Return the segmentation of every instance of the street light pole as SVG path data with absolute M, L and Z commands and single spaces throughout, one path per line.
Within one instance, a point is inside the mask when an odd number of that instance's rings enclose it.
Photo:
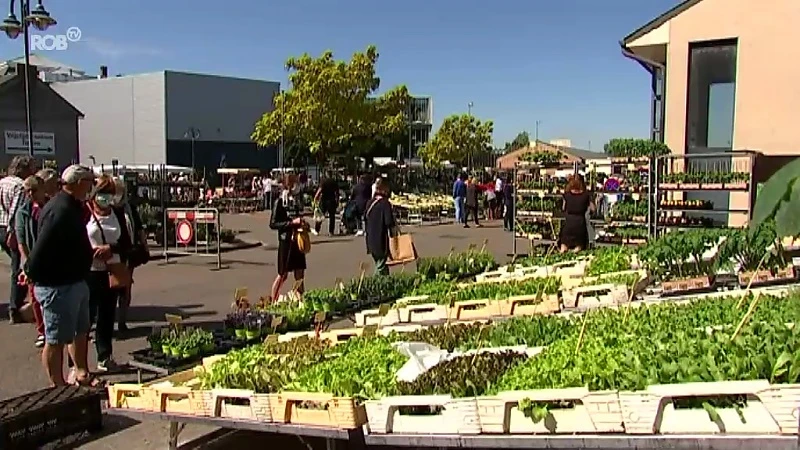
M 535 125 L 535 141 L 538 142 L 539 140 L 539 127 L 542 122 L 541 120 L 536 120 Z
M 30 36 L 29 27 L 32 23 L 39 30 L 43 31 L 57 23 L 46 10 L 42 4 L 42 0 L 38 0 L 37 6 L 32 12 L 30 6 L 30 0 L 20 0 L 20 9 L 22 21 L 20 23 L 15 14 L 15 6 L 16 0 L 11 0 L 9 14 L 0 26 L 0 30 L 4 31 L 9 38 L 16 39 L 22 32 L 24 39 L 24 78 L 23 83 L 25 96 L 26 128 L 28 139 L 28 153 L 32 158 L 34 155 L 34 143 L 32 122 L 31 101 L 30 70 Z
M 278 157 L 278 164 L 279 168 L 283 169 L 284 165 L 285 149 L 285 125 L 285 106 L 286 98 L 285 91 L 281 89 L 281 132 L 280 145 Z

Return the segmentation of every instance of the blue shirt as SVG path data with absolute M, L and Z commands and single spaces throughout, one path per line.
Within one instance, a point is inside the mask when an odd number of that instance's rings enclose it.
M 462 198 L 466 197 L 466 185 L 464 181 L 458 178 L 453 185 L 453 198 Z

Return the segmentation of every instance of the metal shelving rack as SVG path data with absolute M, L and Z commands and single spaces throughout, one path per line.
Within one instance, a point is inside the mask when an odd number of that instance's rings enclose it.
M 655 166 L 655 178 L 652 188 L 654 193 L 651 207 L 654 211 L 654 232 L 656 236 L 671 229 L 702 228 L 702 225 L 673 224 L 662 223 L 661 219 L 672 213 L 677 213 L 683 217 L 687 214 L 706 216 L 721 216 L 726 218 L 725 226 L 730 226 L 731 215 L 744 214 L 746 218 L 739 226 L 746 226 L 752 216 L 752 209 L 755 201 L 756 191 L 753 175 L 753 171 L 759 152 L 747 150 L 710 152 L 691 154 L 672 154 L 659 157 Z M 716 193 L 719 199 L 726 197 L 722 203 L 728 204 L 725 208 L 693 209 L 672 208 L 666 209 L 661 206 L 661 201 L 666 200 L 669 195 L 680 196 L 684 200 L 687 195 L 703 197 L 714 197 Z M 699 182 L 673 182 L 668 179 L 670 174 L 691 173 L 698 174 Z M 731 207 L 732 193 L 747 193 L 747 199 L 743 201 L 741 207 Z M 742 173 L 741 181 L 725 181 L 725 174 Z M 713 198 L 697 198 L 715 203 Z M 721 175 L 715 179 L 712 173 Z

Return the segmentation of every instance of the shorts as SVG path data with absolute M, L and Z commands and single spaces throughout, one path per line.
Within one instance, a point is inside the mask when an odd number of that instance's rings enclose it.
M 54 345 L 72 343 L 76 337 L 90 332 L 90 317 L 89 288 L 85 281 L 81 281 L 70 285 L 54 286 L 46 286 L 34 285 L 34 293 L 36 298 L 42 306 L 45 332 L 45 340 L 47 344 Z

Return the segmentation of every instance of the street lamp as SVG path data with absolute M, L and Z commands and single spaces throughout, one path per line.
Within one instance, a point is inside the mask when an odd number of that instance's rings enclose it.
M 196 181 L 195 180 L 195 141 L 200 138 L 200 130 L 192 126 L 188 128 L 183 137 L 191 140 L 191 156 L 192 178 L 192 182 Z
M 15 11 L 16 0 L 11 0 L 9 15 L 0 25 L 0 29 L 11 39 L 15 39 L 22 33 L 24 37 L 24 81 L 26 120 L 26 124 L 28 139 L 28 151 L 30 156 L 34 156 L 33 136 L 31 106 L 31 90 L 29 77 L 30 55 L 30 49 L 29 26 L 32 25 L 40 31 L 46 31 L 49 27 L 57 24 L 56 20 L 51 17 L 49 13 L 42 4 L 42 0 L 38 0 L 36 7 L 32 12 L 30 8 L 30 0 L 20 0 L 22 22 L 18 21 Z
M 474 103 L 470 101 L 468 104 L 468 113 L 471 117 L 472 113 L 471 112 L 474 105 Z

